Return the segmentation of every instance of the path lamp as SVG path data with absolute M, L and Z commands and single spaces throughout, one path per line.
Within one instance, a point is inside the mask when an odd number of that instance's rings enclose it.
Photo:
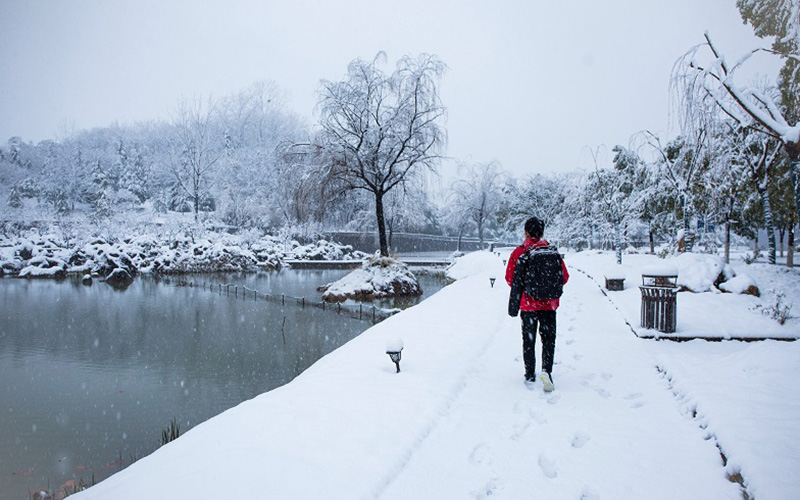
M 393 339 L 387 343 L 386 352 L 389 356 L 391 360 L 395 363 L 397 370 L 396 374 L 400 372 L 400 367 L 401 353 L 404 346 L 402 339 Z
M 495 284 L 496 278 L 494 277 L 489 277 L 490 284 L 493 289 L 494 282 Z

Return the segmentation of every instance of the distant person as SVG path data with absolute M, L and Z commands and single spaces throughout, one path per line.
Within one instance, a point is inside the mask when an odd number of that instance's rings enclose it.
M 540 377 L 545 392 L 552 392 L 554 388 L 552 373 L 556 336 L 556 310 L 559 306 L 559 298 L 569 278 L 567 269 L 556 247 L 550 245 L 543 237 L 544 223 L 536 217 L 531 217 L 524 224 L 525 238 L 523 244 L 515 249 L 510 256 L 506 272 L 506 281 L 511 287 L 508 310 L 510 316 L 516 316 L 519 312 L 522 322 L 523 356 L 525 368 L 525 384 L 532 389 L 536 378 L 536 365 L 535 344 L 537 328 L 541 337 L 542 345 L 542 370 Z

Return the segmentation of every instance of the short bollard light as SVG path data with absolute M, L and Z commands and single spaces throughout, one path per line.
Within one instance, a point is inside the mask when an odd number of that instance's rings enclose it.
M 396 374 L 400 372 L 400 367 L 401 353 L 404 346 L 402 339 L 393 339 L 387 343 L 386 352 L 389 356 L 391 360 L 395 363 L 397 370 Z
M 494 277 L 490 277 L 489 279 L 491 287 L 493 288 L 494 282 L 495 284 L 496 278 Z

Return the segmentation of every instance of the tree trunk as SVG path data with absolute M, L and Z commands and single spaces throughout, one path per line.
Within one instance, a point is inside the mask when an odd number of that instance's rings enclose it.
M 794 249 L 795 248 L 794 241 L 794 222 L 793 222 L 789 229 L 788 233 L 787 244 L 787 267 L 793 267 L 793 263 Z
M 790 176 L 794 188 L 795 200 L 795 219 L 796 221 L 800 220 L 800 144 L 794 144 L 792 148 L 787 145 L 786 149 L 789 153 L 790 159 Z
M 649 232 L 650 255 L 655 253 L 654 248 L 654 232 L 652 228 L 652 226 L 649 231 Z
M 773 217 L 768 195 L 767 190 L 759 190 L 759 195 L 760 195 L 764 212 L 765 222 L 769 249 L 768 256 L 768 261 L 771 265 L 776 263 L 776 248 L 775 233 L 773 225 Z
M 378 227 L 379 238 L 380 256 L 389 257 L 389 251 L 385 223 L 383 201 L 383 197 L 384 193 L 380 192 L 375 192 L 375 203 L 377 223 Z
M 779 253 L 779 255 L 782 259 L 784 256 L 784 249 L 785 231 L 786 233 L 785 227 L 781 227 L 778 231 L 779 238 L 778 243 L 779 241 L 778 247 Z
M 622 257 L 621 234 L 621 224 L 616 220 L 614 221 L 615 235 L 615 244 L 614 242 L 616 257 L 616 261 L 618 265 L 622 265 Z
M 690 231 L 690 217 L 688 211 L 688 206 L 689 204 L 686 195 L 681 195 L 682 210 L 683 216 L 684 242 L 685 240 L 685 252 L 692 252 L 693 248 L 694 239 L 694 235 Z
M 725 224 L 725 229 L 724 252 L 724 260 L 726 264 L 730 264 L 730 253 L 731 231 L 731 226 L 730 215 Z

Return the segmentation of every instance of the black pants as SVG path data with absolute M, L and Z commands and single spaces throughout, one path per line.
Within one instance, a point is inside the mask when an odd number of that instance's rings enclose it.
M 556 334 L 556 311 L 521 311 L 520 315 L 522 322 L 523 352 L 523 356 L 525 367 L 525 376 L 528 380 L 534 378 L 536 364 L 535 345 L 537 326 L 542 340 L 542 368 L 544 372 L 551 373 L 552 369 L 555 346 Z

